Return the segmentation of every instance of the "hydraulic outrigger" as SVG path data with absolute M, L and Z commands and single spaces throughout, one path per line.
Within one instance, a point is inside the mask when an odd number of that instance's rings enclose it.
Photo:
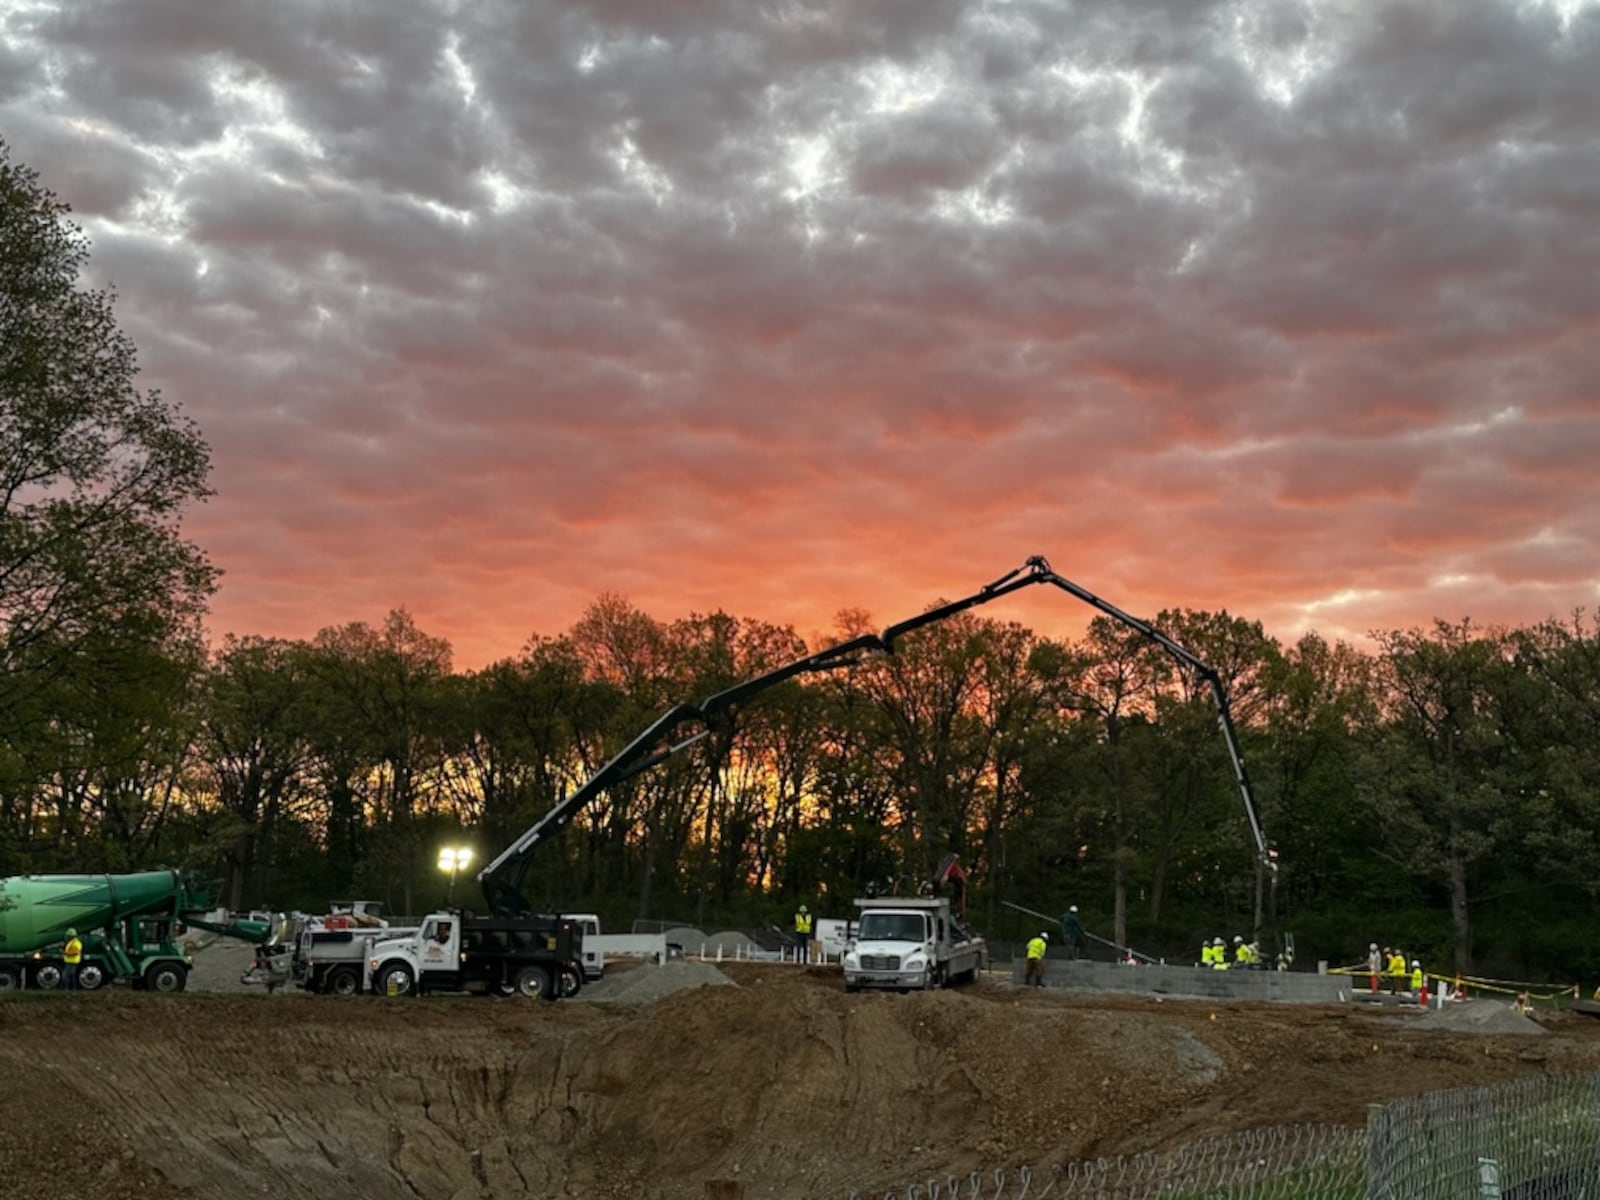
M 1258 858 L 1275 884 L 1278 861 L 1263 832 L 1245 769 L 1225 688 L 1217 671 L 1153 626 L 1127 613 L 1053 571 L 1043 556 L 1034 557 L 964 599 L 943 604 L 874 634 L 863 634 L 806 656 L 692 704 L 678 704 L 661 716 L 579 787 L 559 802 L 480 872 L 479 881 L 491 911 L 507 918 L 534 912 L 522 891 L 535 848 L 557 835 L 603 791 L 661 763 L 716 731 L 729 727 L 735 707 L 769 689 L 798 676 L 856 665 L 866 653 L 893 654 L 896 642 L 906 634 L 1030 586 L 1044 584 L 1060 588 L 1121 623 L 1145 635 L 1203 679 L 1211 692 Z M 681 730 L 695 724 L 702 728 L 679 741 L 670 740 Z

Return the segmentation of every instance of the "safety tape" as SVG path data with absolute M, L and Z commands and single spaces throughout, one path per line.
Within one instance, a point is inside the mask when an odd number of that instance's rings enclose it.
M 1468 976 L 1454 977 L 1457 987 L 1464 983 L 1479 990 L 1514 996 L 1526 996 L 1529 1001 L 1546 1001 L 1564 998 L 1576 998 L 1580 995 L 1579 984 L 1561 986 L 1555 991 L 1545 993 L 1534 993 L 1531 988 L 1542 985 L 1509 981 L 1493 980 Z

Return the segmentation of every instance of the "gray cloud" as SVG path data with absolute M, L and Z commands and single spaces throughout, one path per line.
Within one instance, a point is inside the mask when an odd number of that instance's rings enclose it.
M 404 602 L 477 662 L 565 624 L 600 589 L 625 587 L 666 614 L 723 606 L 816 629 L 843 604 L 894 611 L 1041 549 L 1136 609 L 1230 605 L 1291 630 L 1316 623 L 1337 634 L 1455 610 L 1462 578 L 1496 580 L 1496 616 L 1593 602 L 1600 504 L 1587 467 L 1600 426 L 1600 143 L 1600 7 L 1592 3 L 1175 0 L 1137 5 L 880 0 L 867 4 L 373 0 L 332 8 L 302 0 L 72 0 L 0 15 L 0 135 L 79 211 L 152 381 L 196 415 L 216 448 L 218 496 L 192 525 L 228 573 L 216 619 L 225 630 L 301 634 Z

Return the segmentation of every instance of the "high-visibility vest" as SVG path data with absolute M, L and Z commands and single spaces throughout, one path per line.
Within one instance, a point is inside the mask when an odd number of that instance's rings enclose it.
M 74 936 L 66 942 L 63 953 L 63 961 L 68 965 L 77 965 L 81 962 L 82 952 L 82 941 Z
M 1041 959 L 1045 956 L 1047 945 L 1045 939 L 1035 937 L 1027 943 L 1027 956 L 1030 960 Z
M 1395 976 L 1403 977 L 1407 974 L 1407 970 L 1404 957 L 1400 955 L 1392 955 L 1389 961 L 1388 968 L 1388 974 Z
M 797 913 L 794 922 L 795 932 L 809 935 L 812 929 L 812 916 L 808 913 Z
M 1214 948 L 1209 942 L 1202 947 L 1201 961 L 1201 965 L 1211 965 L 1214 961 Z
M 1411 986 L 1414 991 L 1421 991 L 1425 982 L 1424 973 L 1420 967 L 1411 970 Z

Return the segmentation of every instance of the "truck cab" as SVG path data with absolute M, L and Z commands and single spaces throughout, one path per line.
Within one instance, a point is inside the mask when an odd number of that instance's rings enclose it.
M 603 977 L 605 965 L 605 951 L 600 941 L 602 932 L 599 915 L 591 913 L 563 913 L 559 916 L 574 922 L 583 938 L 582 968 L 585 982 L 593 982 Z
M 976 980 L 977 973 L 988 965 L 986 941 L 967 929 L 954 914 L 947 897 L 869 898 L 856 900 L 860 916 L 841 956 L 846 992 L 870 988 L 902 991 L 940 987 Z

